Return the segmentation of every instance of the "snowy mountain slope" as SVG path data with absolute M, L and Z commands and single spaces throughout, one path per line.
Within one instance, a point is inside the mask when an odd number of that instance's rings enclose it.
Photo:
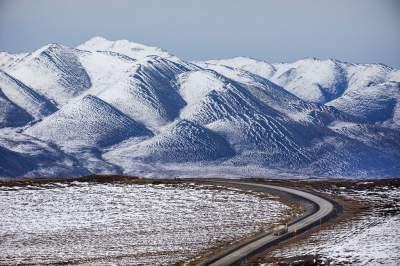
M 217 65 L 228 66 L 228 67 L 241 69 L 265 78 L 268 79 L 272 77 L 276 71 L 276 69 L 273 65 L 268 63 L 264 61 L 261 61 L 250 58 L 244 57 L 234 57 L 236 58 L 227 59 L 213 60 L 209 60 L 204 62 L 213 65 Z M 202 62 L 199 62 L 200 65 Z
M 5 69 L 8 73 L 29 86 L 33 88 L 38 92 L 60 105 L 65 104 L 71 98 L 78 95 L 84 91 L 91 87 L 91 82 L 87 73 L 80 62 L 77 54 L 79 51 L 57 44 L 50 44 L 22 58 L 18 63 L 14 64 L 10 67 Z
M 397 130 L 389 128 L 366 124 L 360 124 L 344 122 L 333 122 L 329 127 L 329 128 L 342 135 L 356 140 L 361 142 L 368 146 L 378 149 L 385 153 L 390 153 L 400 155 L 400 132 Z
M 278 114 L 277 110 L 265 105 L 251 93 L 249 89 L 234 81 L 212 70 L 207 69 L 203 70 L 199 70 L 183 73 L 179 78 L 179 91 L 187 103 L 187 105 L 181 112 L 180 117 L 185 119 L 194 120 L 202 124 L 206 124 L 223 117 L 241 114 L 252 113 L 255 111 L 262 113 L 276 115 Z
M 70 157 L 79 159 L 79 163 L 84 166 L 85 170 L 91 173 L 117 174 L 123 174 L 123 169 L 117 165 L 111 162 L 104 160 L 104 154 L 108 148 L 104 147 L 94 146 L 89 146 L 85 144 L 75 143 L 72 141 L 65 146 L 60 146 L 60 148 L 63 152 L 68 154 Z M 143 137 L 134 137 L 127 140 L 135 140 L 149 138 L 145 136 Z
M 375 85 L 386 82 L 391 80 L 391 75 L 396 73 L 393 69 L 387 66 L 380 64 L 354 64 L 342 63 L 346 68 L 347 73 L 349 82 L 348 86 L 348 90 L 358 90 L 364 87 L 369 87 L 367 86 Z
M 297 104 L 302 104 L 304 101 L 277 85 L 259 75 L 237 68 L 222 65 L 206 63 L 202 63 L 201 66 L 206 69 L 211 69 L 226 77 L 242 84 L 246 86 L 249 91 L 260 99 L 266 104 L 270 106 L 272 105 L 276 109 L 284 110 L 286 108 Z
M 259 61 L 248 58 L 232 58 L 234 59 L 210 60 L 199 64 L 209 63 L 216 65 L 222 65 L 245 70 L 263 77 L 283 87 L 290 92 L 299 97 L 307 101 L 322 103 L 326 103 L 339 97 L 346 91 L 389 81 L 396 81 L 399 77 L 398 70 L 396 70 L 381 64 L 353 64 L 331 59 L 327 60 L 322 60 L 315 58 L 308 58 L 289 63 L 269 64 L 263 61 Z M 248 65 L 254 66 L 250 69 Z
M 345 92 L 338 98 L 328 103 L 328 105 L 333 106 L 348 113 L 358 117 L 369 123 L 385 123 L 389 126 L 398 126 L 399 105 L 400 93 L 400 83 L 395 81 L 397 72 L 391 68 L 380 64 L 365 64 L 363 65 L 349 65 L 347 69 L 349 77 L 349 85 Z
M 31 137 L 22 134 L 18 134 L 11 132 L 3 132 L 0 135 L 0 177 L 18 177 L 22 176 L 37 177 L 72 176 L 89 174 L 90 172 L 78 162 L 78 160 L 69 155 L 66 154 L 53 145 L 47 143 Z
M 180 109 L 186 104 L 179 94 L 176 85 L 176 78 L 179 74 L 189 70 L 187 67 L 158 56 L 148 56 L 140 60 L 136 61 L 135 67 L 131 71 L 129 77 L 108 90 L 98 95 L 98 97 L 111 104 L 132 118 L 144 124 L 150 128 L 156 129 L 174 120 L 179 114 Z
M 399 95 L 396 83 L 400 79 L 399 70 L 393 69 L 381 64 L 354 64 L 342 62 L 335 60 L 321 60 L 313 58 L 309 58 L 290 63 L 273 64 L 274 70 L 272 75 L 263 75 L 268 78 L 273 82 L 280 85 L 290 92 L 302 99 L 308 102 L 315 102 L 334 107 L 343 112 L 370 123 L 383 122 L 396 125 L 396 123 L 391 122 L 394 115 L 398 113 L 396 108 Z M 224 65 L 230 65 L 232 69 L 238 69 L 250 71 L 243 62 L 249 61 L 260 68 L 265 68 L 265 62 L 251 59 L 242 58 L 238 61 L 235 57 L 234 59 L 207 61 L 202 65 L 213 62 L 213 67 L 210 63 L 207 67 L 212 67 L 221 73 L 225 70 L 221 69 Z M 252 73 L 261 73 L 254 70 Z
M 197 176 L 201 173 L 224 175 L 266 176 L 272 173 L 288 176 L 383 177 L 400 175 L 399 82 L 399 71 L 380 64 L 353 64 L 332 60 L 305 59 L 291 63 L 273 64 L 246 58 L 239 58 L 190 63 L 169 54 L 161 49 L 124 41 L 109 41 L 102 38 L 94 38 L 74 49 L 59 45 L 48 45 L 30 54 L 16 55 L 0 54 L 0 100 L 2 111 L 0 115 L 0 153 L 5 159 L 0 164 L 0 176 L 41 176 L 97 173 L 134 174 L 149 176 Z
M 399 128 L 400 106 L 400 82 L 387 82 L 374 85 L 370 85 L 365 87 L 353 88 L 347 91 L 342 97 L 338 98 L 328 104 L 330 105 L 362 119 L 368 123 L 380 123 Z
M 20 81 L 11 76 L 4 71 L 0 70 L 0 87 L 9 100 L 13 101 L 16 104 L 23 107 L 34 119 L 39 119 L 57 111 L 57 109 L 54 104 L 44 97 L 36 92 L 31 88 L 27 86 Z
M 391 81 L 400 82 L 400 70 L 393 70 L 389 75 L 389 80 Z
M 22 126 L 33 120 L 33 117 L 29 115 L 26 111 L 8 99 L 8 97 L 3 93 L 1 87 L 0 90 L 0 128 L 7 127 L 15 127 Z
M 283 86 L 289 90 L 298 90 L 292 92 L 309 101 L 314 101 L 316 100 L 304 95 L 310 93 L 320 90 L 322 98 L 316 101 L 336 108 L 341 111 L 363 120 L 368 123 L 385 122 L 396 126 L 396 122 L 393 122 L 393 116 L 398 113 L 399 85 L 391 80 L 396 80 L 397 74 L 395 70 L 384 65 L 378 64 L 351 64 L 333 60 L 325 60 L 309 59 L 298 61 L 292 64 L 280 64 L 274 66 L 278 69 L 271 80 Z M 281 78 L 283 74 L 279 74 L 289 68 L 284 74 L 292 73 L 287 77 Z M 293 73 L 293 79 L 290 77 Z
M 110 105 L 94 96 L 88 95 L 76 101 L 65 106 L 54 114 L 48 117 L 41 122 L 24 131 L 28 134 L 53 143 L 63 146 L 88 146 L 101 147 L 111 145 L 119 142 L 130 137 L 151 135 L 151 132 Z
M 278 64 L 274 66 L 278 69 L 271 78 L 272 81 L 284 87 L 299 97 L 308 101 L 321 103 L 325 103 L 340 96 L 343 93 L 347 86 L 347 78 L 345 70 L 339 62 L 332 60 L 304 59 L 288 64 Z
M 89 76 L 92 86 L 87 90 L 78 96 L 82 97 L 88 94 L 97 95 L 109 89 L 114 90 L 114 88 L 121 86 L 129 79 L 129 75 L 132 73 L 137 61 L 125 55 L 113 52 L 96 52 L 82 51 L 80 50 L 78 54 L 79 60 Z
M 189 91 L 197 90 L 199 94 L 192 98 L 184 96 L 185 100 L 191 104 L 182 110 L 180 117 L 187 120 L 206 126 L 221 135 L 225 137 L 238 153 L 246 150 L 251 150 L 252 152 L 261 151 L 265 154 L 283 154 L 282 156 L 295 160 L 303 160 L 308 157 L 302 151 L 297 142 L 296 137 L 289 133 L 286 126 L 288 124 L 285 116 L 272 108 L 262 103 L 243 87 L 233 81 L 226 78 L 212 71 L 206 70 L 185 73 L 180 79 L 180 86 L 182 91 L 182 95 L 187 95 Z
M 400 170 L 399 162 L 400 158 L 398 154 L 388 154 L 376 148 L 372 147 L 354 139 L 351 139 L 346 136 L 337 136 L 333 138 L 328 136 L 321 139 L 320 142 L 315 143 L 314 149 L 310 150 L 314 155 L 316 159 L 302 171 L 308 175 L 325 176 L 330 177 L 334 176 L 339 177 L 367 178 L 392 177 L 397 177 Z M 383 138 L 383 142 L 389 143 L 389 139 Z
M 27 53 L 13 54 L 8 53 L 4 52 L 0 52 L 0 69 L 5 69 L 10 67 L 14 64 L 18 62 L 24 57 L 28 54 Z
M 121 55 L 135 60 L 139 60 L 149 56 L 160 57 L 184 66 L 188 68 L 196 68 L 196 65 L 190 62 L 185 61 L 159 48 L 145 45 L 133 42 L 126 40 L 118 40 L 114 41 L 108 40 L 102 37 L 94 37 L 86 42 L 76 47 L 77 49 L 87 51 L 93 52 L 110 53 Z
M 320 104 L 305 101 L 292 94 L 283 88 L 272 82 L 258 75 L 240 69 L 217 64 L 201 63 L 200 65 L 204 68 L 211 69 L 241 84 L 249 90 L 252 95 L 253 95 L 264 104 L 281 112 L 288 116 L 292 119 L 298 121 L 308 122 L 312 121 L 316 122 L 318 121 L 323 123 L 337 119 L 344 120 L 353 120 L 355 119 L 331 107 Z
M 181 120 L 166 127 L 156 136 L 132 146 L 126 146 L 121 149 L 114 149 L 104 156 L 111 158 L 118 158 L 122 156 L 127 156 L 132 160 L 139 160 L 145 162 L 187 162 L 210 161 L 234 155 L 234 152 L 224 138 L 207 129 L 189 121 Z
M 347 85 L 346 75 L 345 71 L 337 61 L 333 60 L 306 59 L 297 61 L 293 63 L 284 63 L 271 65 L 263 61 L 258 61 L 253 59 L 243 58 L 233 58 L 233 59 L 209 61 L 206 62 L 220 65 L 224 65 L 245 70 L 263 77 L 283 87 L 295 95 L 304 100 L 312 102 L 324 103 L 339 96 L 343 92 Z

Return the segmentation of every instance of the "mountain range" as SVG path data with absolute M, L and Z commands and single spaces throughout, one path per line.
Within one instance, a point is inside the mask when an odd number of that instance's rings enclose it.
M 58 44 L 49 44 L 33 52 L 20 54 L 0 52 L 0 176 L 6 178 L 29 177 L 63 177 L 93 174 L 118 174 L 154 177 L 210 176 L 223 177 L 322 177 L 379 178 L 400 176 L 400 70 L 381 64 L 354 64 L 331 59 L 325 60 L 309 58 L 290 63 L 270 63 L 245 57 L 192 62 L 184 60 L 161 49 L 123 40 L 111 41 L 98 36 L 74 48 Z

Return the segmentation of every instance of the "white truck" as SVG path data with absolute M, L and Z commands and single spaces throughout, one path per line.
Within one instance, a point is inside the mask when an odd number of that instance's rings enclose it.
M 279 236 L 284 234 L 288 232 L 288 228 L 287 225 L 279 225 L 273 228 L 273 235 L 275 236 Z

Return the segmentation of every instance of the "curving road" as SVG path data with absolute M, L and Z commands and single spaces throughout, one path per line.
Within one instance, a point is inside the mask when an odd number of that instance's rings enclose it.
M 336 214 L 336 210 L 334 204 L 323 198 L 307 192 L 285 187 L 255 183 L 239 182 L 229 182 L 221 181 L 221 183 L 228 184 L 238 184 L 260 188 L 288 193 L 302 198 L 315 204 L 317 207 L 313 213 L 309 214 L 293 223 L 288 226 L 288 232 L 279 236 L 274 236 L 272 232 L 267 233 L 261 237 L 230 251 L 218 255 L 198 265 L 207 265 L 218 266 L 233 265 L 243 263 L 248 258 L 255 254 L 284 240 L 294 236 L 299 232 L 303 232 L 312 227 L 323 223 Z

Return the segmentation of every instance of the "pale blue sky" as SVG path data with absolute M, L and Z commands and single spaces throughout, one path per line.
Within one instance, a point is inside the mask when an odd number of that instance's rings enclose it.
M 366 63 L 371 62 L 381 63 L 400 68 L 400 0 L 303 0 L 270 0 L 151 0 L 133 1 L 73 0 L 67 1 L 35 0 L 0 0 L 0 50 L 11 52 L 31 51 L 51 42 L 58 42 L 70 46 L 75 46 L 94 36 L 103 36 L 110 39 L 125 39 L 162 48 L 185 59 L 193 60 L 242 56 L 248 56 L 272 62 L 291 61 L 305 57 L 334 58 L 346 61 Z

